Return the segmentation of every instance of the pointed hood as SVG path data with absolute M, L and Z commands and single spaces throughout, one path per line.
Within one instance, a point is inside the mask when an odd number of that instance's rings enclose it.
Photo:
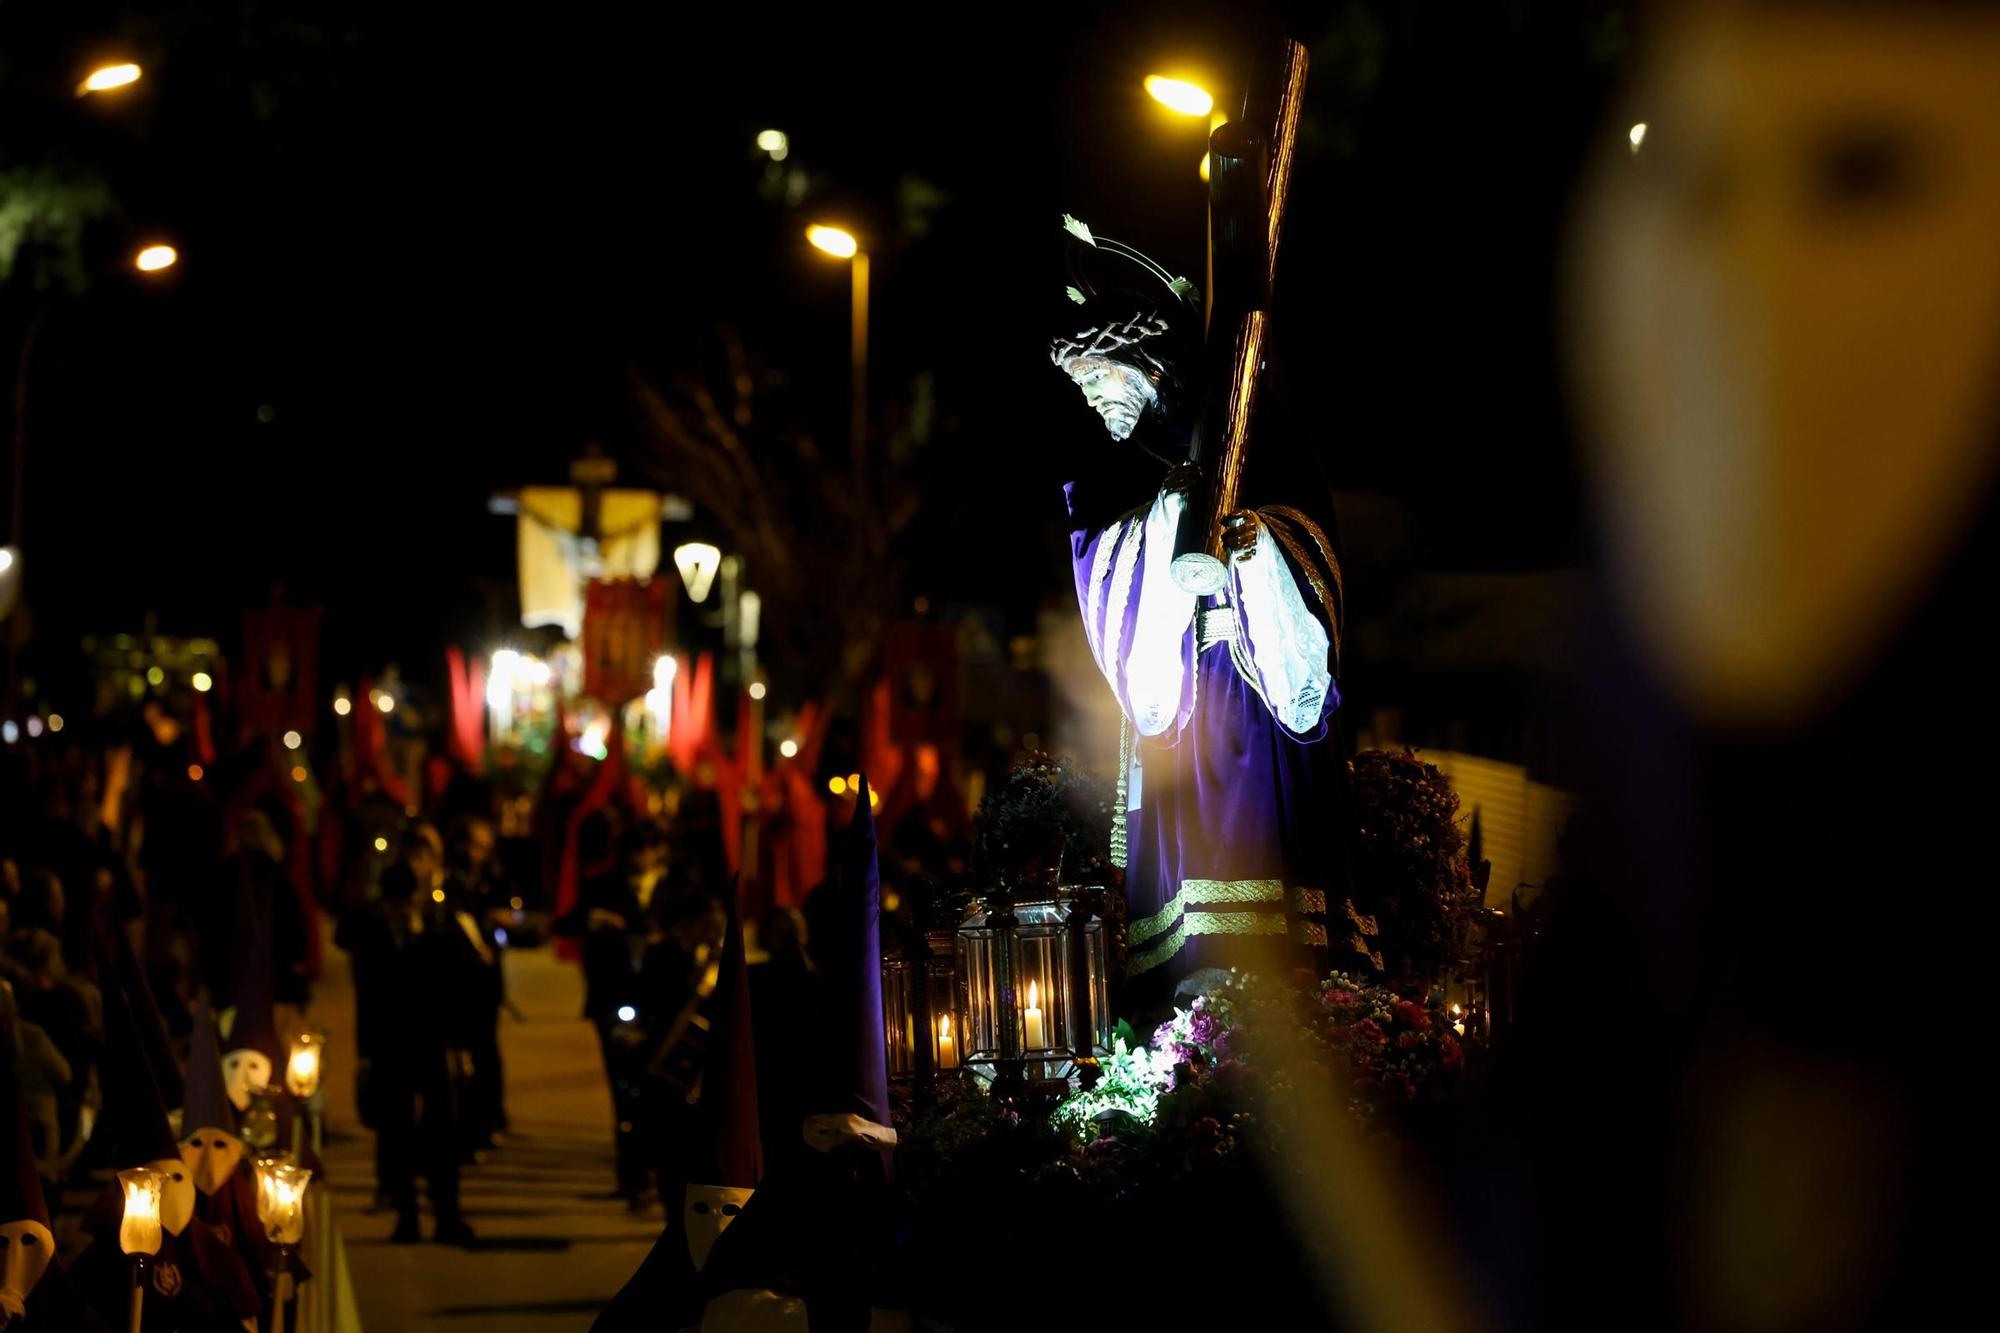
M 286 1053 L 280 1050 L 274 1012 L 274 944 L 270 916 L 258 908 L 249 883 L 240 886 L 235 927 L 236 970 L 234 985 L 235 1018 L 224 1050 L 254 1049 L 264 1054 L 272 1063 L 273 1070 L 279 1068 Z
M 136 1018 L 121 988 L 114 984 L 101 987 L 106 1047 L 99 1071 L 104 1093 L 104 1126 L 109 1132 L 113 1166 L 120 1168 L 136 1167 L 160 1160 L 179 1159 L 180 1153 Z M 100 975 L 109 975 L 113 965 L 104 955 L 105 943 L 101 931 L 93 943 Z
M 728 920 L 715 991 L 698 1108 L 698 1144 L 688 1183 L 754 1188 L 763 1173 L 754 1039 L 751 1017 L 750 988 L 737 885 L 732 881 L 727 894 Z
M 30 1220 L 49 1226 L 51 1222 L 30 1140 L 26 1115 L 23 1110 L 12 1041 L 0 1039 L 0 1153 L 4 1153 L 4 1160 L 0 1162 L 0 1223 Z
M 822 891 L 834 897 L 819 916 L 821 933 L 813 949 L 825 975 L 821 1050 L 827 1062 L 808 1109 L 818 1113 L 855 1114 L 884 1127 L 892 1124 L 888 1090 L 882 995 L 877 844 L 866 775 L 859 784 L 854 817 L 834 852 L 834 874 Z
M 162 1100 L 169 1110 L 181 1106 L 185 1098 L 185 1082 L 179 1058 L 175 1055 L 167 1025 L 152 989 L 124 931 L 108 918 L 100 916 L 97 924 L 100 941 L 110 962 L 110 976 L 99 971 L 102 989 L 120 989 L 129 1008 Z
M 183 1138 L 201 1128 L 214 1128 L 237 1134 L 236 1110 L 229 1099 L 221 1065 L 220 1044 L 208 997 L 204 990 L 197 999 L 186 1079 L 187 1093 L 181 1128 Z

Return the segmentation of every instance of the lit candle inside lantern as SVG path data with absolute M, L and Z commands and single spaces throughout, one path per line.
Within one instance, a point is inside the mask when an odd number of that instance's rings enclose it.
M 938 1067 L 944 1069 L 955 1068 L 959 1063 L 949 1015 L 943 1015 L 938 1019 L 937 1034 Z
M 1030 981 L 1027 1006 L 1023 1012 L 1024 1028 L 1024 1047 L 1031 1050 L 1046 1049 L 1046 1044 L 1042 1012 L 1040 1008 L 1037 983 Z
M 257 1162 L 258 1210 L 269 1239 L 280 1245 L 295 1245 L 302 1237 L 304 1221 L 303 1200 L 312 1172 L 279 1158 L 269 1158 Z
M 316 1092 L 320 1079 L 320 1048 L 312 1034 L 301 1034 L 295 1041 L 290 1052 L 286 1075 L 287 1089 L 296 1097 L 309 1100 Z
M 159 1171 L 149 1168 L 137 1168 L 119 1172 L 118 1177 L 123 1187 L 125 1208 L 120 1226 L 119 1242 L 126 1255 L 156 1255 L 161 1247 L 163 1236 L 160 1208 L 164 1176 Z

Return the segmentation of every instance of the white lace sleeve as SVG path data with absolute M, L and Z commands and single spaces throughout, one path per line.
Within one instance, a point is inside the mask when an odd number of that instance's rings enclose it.
M 1184 497 L 1177 493 L 1163 493 L 1146 515 L 1134 592 L 1138 599 L 1131 640 L 1123 657 L 1127 711 L 1139 735 L 1159 736 L 1173 724 L 1180 713 L 1187 668 L 1185 640 L 1194 617 L 1196 598 L 1178 587 L 1170 575 L 1175 539 Z
M 1239 631 L 1258 685 L 1278 722 L 1297 735 L 1318 726 L 1332 680 L 1329 664 L 1329 636 L 1323 623 L 1308 607 L 1276 541 L 1260 517 L 1255 552 L 1248 560 L 1230 562 L 1231 579 L 1239 612 Z

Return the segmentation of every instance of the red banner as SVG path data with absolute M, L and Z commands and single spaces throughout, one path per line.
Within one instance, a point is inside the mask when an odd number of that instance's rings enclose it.
M 257 734 L 272 736 L 294 729 L 309 737 L 315 734 L 319 711 L 316 706 L 320 610 L 276 605 L 243 613 L 243 658 L 238 676 L 238 706 L 241 723 Z
M 654 687 L 654 668 L 666 644 L 667 580 L 657 579 L 640 582 L 629 580 L 592 581 L 587 588 L 583 631 L 584 695 L 614 707 L 643 696 Z

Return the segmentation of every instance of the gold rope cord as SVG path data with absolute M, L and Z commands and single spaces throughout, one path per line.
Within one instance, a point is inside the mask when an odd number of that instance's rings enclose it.
M 1110 834 L 1110 861 L 1118 869 L 1126 869 L 1128 852 L 1128 795 L 1129 777 L 1133 759 L 1133 729 L 1130 722 L 1121 712 L 1120 727 L 1120 754 L 1115 793 L 1115 805 Z

